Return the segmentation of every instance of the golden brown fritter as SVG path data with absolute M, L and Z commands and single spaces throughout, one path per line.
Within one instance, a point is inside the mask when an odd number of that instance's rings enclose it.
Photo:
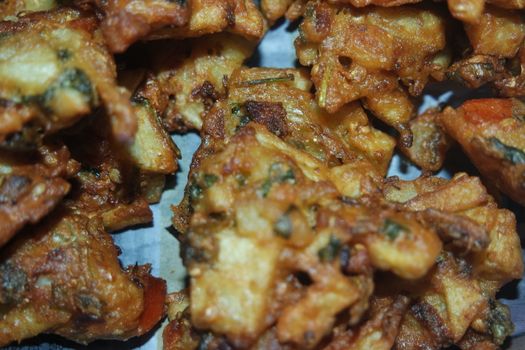
M 134 266 L 123 270 L 119 265 L 117 248 L 104 230 L 100 221 L 59 210 L 37 226 L 29 227 L 3 250 L 0 263 L 0 347 L 43 333 L 54 333 L 80 343 L 87 343 L 97 339 L 124 339 L 143 334 L 151 329 L 164 314 L 165 282 L 149 275 L 149 266 Z
M 349 308 L 350 324 L 358 323 L 365 310 L 372 286 L 370 276 L 372 267 L 393 272 L 408 279 L 419 278 L 430 269 L 441 248 L 441 243 L 434 231 L 423 228 L 412 215 L 390 210 L 348 205 L 338 199 L 341 195 L 335 184 L 338 178 L 331 178 L 331 170 L 309 154 L 287 144 L 262 126 L 252 122 L 238 132 L 220 152 L 199 160 L 190 179 L 189 190 L 192 213 L 189 228 L 183 239 L 184 259 L 190 275 L 190 307 L 192 324 L 199 329 L 210 329 L 216 334 L 225 336 L 230 344 L 242 348 L 252 345 L 273 328 L 279 343 L 290 343 L 299 348 L 311 348 L 332 331 L 336 315 Z M 303 285 L 296 279 L 299 272 L 306 273 L 311 281 Z M 212 286 L 221 284 L 220 291 Z M 251 292 L 245 292 L 248 285 Z
M 253 1 L 254 0 L 191 0 L 189 4 L 191 9 L 191 17 L 188 24 L 182 27 L 167 27 L 156 31 L 150 35 L 150 39 L 169 38 L 184 38 L 201 36 L 201 35 L 221 32 L 225 31 L 240 35 L 251 40 L 257 40 L 262 38 L 267 28 L 264 18 Z
M 185 203 L 175 209 L 174 223 L 180 234 L 184 261 L 190 276 L 188 296 L 173 295 L 171 321 L 164 334 L 165 349 L 217 349 L 227 347 L 238 349 L 337 349 L 352 346 L 357 348 L 412 349 L 419 345 L 437 349 L 453 344 L 474 343 L 474 332 L 487 344 L 500 344 L 511 331 L 508 314 L 493 298 L 503 284 L 522 275 L 523 266 L 513 213 L 498 208 L 478 179 L 460 173 L 451 180 L 425 177 L 412 181 L 389 179 L 381 186 L 382 174 L 372 160 L 348 147 L 351 132 L 338 132 L 337 127 L 355 114 L 327 115 L 318 108 L 308 92 L 311 85 L 299 70 L 253 69 L 242 68 L 234 72 L 229 81 L 227 99 L 219 100 L 206 115 L 202 132 L 203 142 L 193 159 Z M 420 157 L 425 165 L 441 161 L 447 141 L 435 140 L 436 145 L 424 144 L 435 132 L 444 137 L 437 120 L 437 111 L 430 111 L 412 123 L 418 137 L 416 147 L 427 152 Z M 368 311 L 371 295 L 377 304 Z M 379 286 L 377 290 L 371 285 L 372 275 Z
M 35 132 L 26 132 L 25 128 L 36 129 L 46 134 L 71 126 L 82 117 L 90 113 L 99 105 L 103 105 L 111 118 L 113 132 L 119 140 L 128 141 L 132 139 L 136 129 L 136 120 L 130 103 L 126 95 L 116 84 L 115 66 L 98 31 L 96 18 L 79 10 L 61 8 L 54 11 L 37 13 L 21 16 L 15 21 L 0 22 L 0 142 L 5 142 L 7 138 L 30 135 Z
M 189 295 L 185 303 L 180 295 L 173 300 L 171 322 L 164 334 L 166 349 L 220 348 L 226 346 L 241 349 L 265 349 L 271 345 L 277 349 L 337 349 L 346 347 L 390 349 L 394 343 L 397 349 L 415 349 L 419 345 L 437 349 L 461 342 L 469 329 L 493 344 L 500 344 L 511 331 L 510 317 L 503 307 L 494 300 L 495 294 L 502 285 L 521 276 L 524 267 L 513 213 L 498 208 L 478 179 L 460 173 L 451 180 L 425 177 L 412 181 L 389 179 L 384 183 L 382 200 L 374 190 L 352 199 L 340 195 L 338 181 L 344 182 L 344 176 L 331 177 L 336 168 L 344 172 L 346 165 L 330 168 L 308 153 L 287 143 L 256 121 L 252 121 L 225 140 L 222 146 L 205 142 L 194 162 L 188 190 L 192 216 L 187 230 L 181 235 L 184 261 L 190 274 Z M 365 278 L 356 285 L 366 284 L 374 270 L 390 271 L 375 276 L 380 288 L 375 293 L 371 284 L 355 296 L 356 288 L 343 282 L 345 278 Z M 373 294 L 377 303 L 367 314 L 368 297 Z
M 448 108 L 442 113 L 441 120 L 448 134 L 460 144 L 467 155 L 484 177 L 499 189 L 520 204 L 525 205 L 525 126 L 524 115 L 525 109 L 523 103 L 516 99 L 480 99 L 467 101 L 456 110 Z
M 319 1 L 311 1 L 307 5 L 303 22 L 300 27 L 300 34 L 295 43 L 298 57 L 301 64 L 312 67 L 312 80 L 316 87 L 316 97 L 320 106 L 330 112 L 335 112 L 348 102 L 362 99 L 366 108 L 383 121 L 397 129 L 401 135 L 401 145 L 410 146 L 411 138 L 408 122 L 415 115 L 414 107 L 409 96 L 419 96 L 430 77 L 441 78 L 449 63 L 445 39 L 446 17 L 438 11 L 431 8 L 408 6 L 390 8 L 370 7 L 359 9 L 348 6 L 332 5 Z
M 405 285 L 389 280 L 385 281 L 383 287 L 391 291 L 393 286 L 398 286 L 401 292 L 408 293 L 415 301 L 404 319 L 399 336 L 396 341 L 396 349 L 414 349 L 424 347 L 437 349 L 461 342 L 469 328 L 476 332 L 486 335 L 487 340 L 499 346 L 512 331 L 512 323 L 507 309 L 494 300 L 496 293 L 502 285 L 516 278 L 520 278 L 523 272 L 523 264 L 519 239 L 516 230 L 516 220 L 510 211 L 498 208 L 493 199 L 489 196 L 479 180 L 460 173 L 451 180 L 432 178 L 423 178 L 413 181 L 392 180 L 386 183 L 384 191 L 387 200 L 401 204 L 404 209 L 419 213 L 428 224 L 435 227 L 446 244 L 445 250 L 437 261 L 436 269 L 418 283 Z M 440 210 L 440 215 L 434 215 Z
M 0 152 L 0 223 L 0 247 L 4 245 L 17 231 L 29 223 L 34 224 L 51 211 L 69 191 L 70 185 L 64 178 L 72 175 L 79 168 L 77 163 L 69 159 L 69 153 L 65 147 L 41 147 L 38 154 L 11 154 L 5 151 Z

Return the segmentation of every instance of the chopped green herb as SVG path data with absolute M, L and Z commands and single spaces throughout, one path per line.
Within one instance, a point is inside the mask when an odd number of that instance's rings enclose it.
M 239 116 L 241 112 L 241 106 L 238 104 L 234 104 L 233 106 L 232 104 L 231 112 L 234 116 L 239 117 Z
M 282 237 L 287 239 L 291 237 L 293 227 L 291 219 L 288 213 L 284 213 L 275 223 L 273 229 L 275 234 Z
M 269 171 L 269 175 L 260 188 L 259 193 L 262 197 L 266 197 L 270 191 L 273 184 L 276 183 L 283 183 L 287 182 L 293 184 L 295 183 L 295 175 L 292 168 L 288 168 L 286 171 L 282 163 L 276 162 L 271 165 Z
M 396 239 L 402 232 L 408 232 L 409 230 L 408 228 L 392 220 L 387 218 L 384 222 L 381 232 L 382 233 L 392 240 Z
M 315 9 L 314 10 L 314 5 L 309 3 L 306 8 L 305 12 L 305 16 L 306 18 L 310 18 L 314 15 Z
M 283 182 L 288 182 L 295 183 L 295 176 L 293 171 L 290 167 L 285 171 L 284 171 L 282 163 L 277 162 L 272 164 L 269 171 L 270 178 L 282 183 Z
M 489 331 L 492 336 L 493 340 L 497 345 L 501 345 L 509 335 L 511 335 L 514 330 L 514 327 L 510 316 L 510 312 L 508 307 L 495 300 L 489 300 L 490 310 L 488 320 Z
M 521 114 L 515 114 L 517 115 L 513 115 L 513 119 L 514 118 L 519 121 L 521 122 L 525 122 L 525 115 Z
M 299 33 L 298 37 L 302 44 L 303 43 L 307 43 L 306 37 L 304 32 L 302 28 L 299 25 L 298 32 Z
M 510 161 L 513 165 L 521 164 L 525 164 L 525 153 L 519 149 L 511 146 L 509 146 L 503 143 L 498 139 L 494 137 L 490 137 L 489 141 L 492 147 L 499 152 L 501 152 L 506 160 Z
M 272 186 L 272 180 L 269 178 L 267 178 L 264 182 L 259 191 L 259 193 L 262 197 L 266 197 L 270 191 L 270 190 Z
M 99 178 L 101 174 L 99 169 L 95 167 L 85 166 L 84 166 L 82 170 L 89 173 L 93 175 L 97 178 Z
M 44 106 L 48 106 L 55 96 L 57 90 L 64 89 L 73 89 L 85 96 L 88 102 L 93 102 L 94 96 L 94 91 L 90 80 L 86 74 L 81 69 L 75 68 L 70 68 L 65 70 L 55 82 L 40 96 L 38 96 L 38 101 Z
M 134 95 L 131 99 L 132 104 L 137 105 L 141 105 L 145 107 L 150 107 L 150 103 L 148 99 L 145 97 L 141 95 Z
M 202 189 L 197 183 L 193 182 L 192 182 L 189 187 L 189 194 L 191 199 L 194 200 L 199 199 L 202 195 Z
M 242 105 L 238 104 L 233 104 L 231 108 L 232 115 L 237 118 L 239 119 L 238 125 L 236 127 L 236 131 L 248 124 L 251 120 L 252 119 L 250 115 L 244 114 L 243 115 L 242 109 Z
M 332 235 L 331 234 L 328 244 L 324 247 L 318 251 L 318 255 L 321 262 L 330 262 L 334 260 L 339 252 L 341 248 L 341 244 L 340 240 L 336 237 Z
M 210 188 L 214 183 L 218 181 L 219 177 L 214 174 L 204 174 L 203 178 L 204 182 L 206 188 Z
M 248 115 L 244 115 L 240 117 L 240 120 L 238 125 L 237 128 L 241 128 L 248 124 L 251 120 L 251 117 Z
M 75 68 L 65 70 L 58 80 L 58 86 L 61 88 L 71 88 L 78 91 L 86 96 L 91 96 L 93 93 L 93 88 L 90 80 L 86 74 L 81 69 Z
M 24 292 L 28 289 L 29 283 L 29 278 L 20 265 L 9 261 L 0 264 L 0 289 L 2 292 L 1 298 L 2 302 L 2 306 L 11 304 L 23 300 Z
M 246 178 L 243 174 L 239 173 L 235 175 L 235 178 L 239 186 L 241 186 L 241 187 L 246 185 Z
M 211 333 L 206 333 L 201 336 L 201 337 L 197 350 L 208 350 L 213 341 L 214 337 Z
M 262 84 L 273 83 L 290 81 L 294 81 L 295 79 L 294 75 L 292 74 L 286 74 L 286 75 L 278 77 L 265 78 L 246 81 L 239 83 L 239 86 L 243 87 L 247 87 Z
M 59 59 L 59 60 L 64 61 L 68 60 L 71 56 L 71 52 L 69 50 L 65 49 L 61 49 L 57 51 L 57 55 Z

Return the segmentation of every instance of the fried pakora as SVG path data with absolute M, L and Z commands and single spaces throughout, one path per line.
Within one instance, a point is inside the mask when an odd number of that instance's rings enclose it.
M 388 163 L 381 165 L 385 152 L 375 158 L 351 145 L 372 130 L 370 126 L 354 128 L 346 126 L 365 115 L 357 104 L 348 104 L 332 116 L 319 108 L 309 91 L 311 86 L 305 71 L 289 69 L 239 68 L 229 78 L 226 97 L 217 101 L 206 115 L 201 133 L 203 141 L 193 160 L 184 202 L 174 209 L 174 225 L 180 232 L 184 263 L 190 276 L 188 292 L 171 295 L 170 323 L 164 333 L 165 349 L 228 348 L 249 349 L 338 349 L 346 346 L 411 349 L 420 344 L 436 349 L 454 344 L 474 343 L 478 338 L 495 346 L 508 336 L 512 328 L 505 308 L 495 301 L 495 294 L 504 283 L 521 276 L 523 269 L 520 247 L 513 214 L 498 208 L 478 179 L 459 173 L 452 181 L 427 176 L 414 181 L 383 180 Z M 442 128 L 438 111 L 432 110 L 412 121 L 416 147 L 408 151 L 428 169 L 438 170 L 450 142 Z M 490 319 L 497 308 L 500 318 L 497 325 Z M 502 333 L 493 335 L 493 327 L 506 326 Z M 391 139 L 387 154 L 392 155 L 393 143 Z M 396 287 L 388 290 L 391 279 Z
M 116 84 L 116 73 L 113 59 L 108 52 L 97 28 L 97 21 L 95 17 L 81 11 L 64 7 L 50 12 L 41 12 L 18 17 L 16 21 L 6 21 L 0 22 L 0 107 L 0 142 L 3 143 L 13 138 L 22 140 L 27 143 L 39 140 L 25 140 L 23 137 L 51 133 L 70 126 L 93 111 L 98 105 L 103 105 L 111 118 L 113 132 L 121 141 L 131 141 L 136 129 L 136 120 L 127 95 Z
M 495 293 L 506 283 L 522 276 L 523 272 L 520 243 L 516 228 L 516 221 L 513 214 L 507 210 L 498 208 L 478 179 L 460 173 L 450 180 L 434 178 L 423 178 L 413 181 L 403 181 L 394 179 L 387 181 L 384 191 L 387 200 L 401 204 L 404 209 L 416 212 L 437 229 L 446 244 L 445 251 L 438 259 L 435 270 L 419 283 L 408 285 L 386 280 L 384 287 L 388 291 L 394 286 L 400 286 L 400 292 L 407 293 L 416 300 L 405 317 L 396 342 L 396 349 L 414 349 L 424 347 L 436 349 L 464 342 L 474 333 L 479 335 L 483 341 L 498 347 L 512 331 L 512 322 L 507 308 L 495 301 Z M 436 216 L 436 210 L 442 213 Z
M 469 100 L 457 109 L 447 108 L 441 116 L 441 120 L 448 134 L 454 139 L 458 141 L 467 155 L 484 177 L 511 198 L 525 206 L 525 123 L 524 119 L 525 105 L 518 99 L 479 99 L 477 100 Z
M 445 31 L 448 19 L 438 11 L 431 8 L 410 6 L 404 6 L 392 8 L 370 7 L 357 9 L 350 6 L 334 5 L 319 1 L 311 1 L 307 5 L 299 36 L 295 42 L 298 57 L 301 64 L 312 67 L 312 80 L 316 87 L 316 97 L 320 106 L 330 112 L 335 112 L 348 102 L 362 99 L 366 108 L 381 120 L 397 129 L 401 136 L 400 144 L 410 146 L 412 137 L 408 124 L 409 120 L 416 115 L 410 96 L 419 96 L 430 77 L 440 79 L 451 60 L 446 50 Z
M 113 243 L 110 236 L 104 231 L 100 220 L 95 220 L 60 209 L 39 225 L 29 227 L 7 246 L 2 251 L 0 262 L 0 347 L 43 333 L 57 334 L 80 343 L 87 343 L 97 339 L 126 339 L 146 333 L 164 316 L 165 282 L 150 275 L 148 266 L 133 266 L 123 270 L 118 261 L 118 249 Z
M 236 133 L 221 151 L 200 160 L 189 185 L 192 214 L 188 231 L 183 236 L 184 260 L 190 275 L 191 322 L 195 327 L 226 336 L 227 343 L 243 349 L 264 340 L 266 332 L 273 333 L 279 343 L 294 344 L 299 348 L 312 348 L 331 333 L 337 317 L 343 310 L 352 319 L 345 322 L 355 325 L 367 309 L 368 297 L 372 291 L 371 267 L 393 272 L 408 279 L 419 278 L 430 269 L 441 249 L 441 243 L 436 233 L 423 227 L 412 216 L 385 208 L 381 210 L 346 204 L 339 199 L 341 195 L 332 181 L 330 169 L 311 155 L 288 144 L 262 126 L 252 122 Z M 220 280 L 221 291 L 211 287 Z M 298 273 L 306 273 L 309 277 L 299 277 Z M 239 273 L 239 266 L 247 267 Z M 249 284 L 250 293 L 244 292 Z
M 296 348 L 335 349 L 349 343 L 364 349 L 371 343 L 388 350 L 394 345 L 401 349 L 416 347 L 415 335 L 437 348 L 460 342 L 469 328 L 498 345 L 508 334 L 509 328 L 496 339 L 487 324 L 496 291 L 505 283 L 522 275 L 523 266 L 514 217 L 509 211 L 499 209 L 478 180 L 459 173 L 452 181 L 436 178 L 423 178 L 410 182 L 388 179 L 383 187 L 384 199 L 373 190 L 351 200 L 341 195 L 337 181 L 344 182 L 344 176 L 331 177 L 332 171 L 339 168 L 344 173 L 346 165 L 330 168 L 312 155 L 289 144 L 269 130 L 269 126 L 251 121 L 220 146 L 208 142 L 196 156 L 188 188 L 191 216 L 187 230 L 181 234 L 184 261 L 190 274 L 189 305 L 176 315 L 164 335 L 167 349 L 194 349 L 198 346 L 213 349 L 224 347 L 262 349 L 271 344 L 280 349 Z M 373 288 L 371 276 L 374 270 L 391 271 L 400 290 L 382 299 L 384 310 L 371 308 L 369 321 L 363 320 Z M 366 278 L 356 285 L 369 285 L 360 294 L 336 276 L 340 273 L 347 278 Z M 389 306 L 399 311 L 394 315 L 390 331 L 381 329 Z M 325 270 L 327 263 L 333 270 Z

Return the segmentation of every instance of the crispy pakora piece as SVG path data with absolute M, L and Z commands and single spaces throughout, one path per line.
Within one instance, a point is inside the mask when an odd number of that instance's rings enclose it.
M 336 349 L 344 345 L 410 348 L 418 336 L 422 345 L 434 348 L 462 342 L 472 332 L 482 334 L 496 345 L 505 335 L 493 339 L 487 325 L 495 293 L 503 283 L 520 275 L 523 269 L 514 221 L 511 212 L 499 209 L 477 179 L 461 174 L 452 180 L 425 178 L 410 182 L 390 180 L 385 185 L 384 198 L 377 195 L 377 184 L 381 177 L 381 164 L 361 150 L 352 148 L 352 140 L 362 133 L 370 132 L 368 121 L 360 128 L 347 127 L 346 120 L 361 120 L 362 111 L 356 104 L 344 106 L 336 115 L 325 114 L 313 101 L 307 76 L 299 70 L 237 69 L 230 77 L 226 96 L 218 99 L 204 118 L 202 130 L 203 143 L 193 159 L 184 204 L 175 209 L 174 225 L 179 229 L 184 261 L 190 276 L 189 297 L 173 296 L 171 322 L 164 334 L 165 349 L 272 348 L 321 348 L 341 335 L 332 345 Z M 364 320 L 372 291 L 372 274 L 374 269 L 394 274 L 411 298 L 412 304 L 404 315 L 408 300 L 400 295 L 389 296 L 371 309 L 369 323 Z M 421 159 L 422 164 L 434 164 L 442 158 L 445 142 L 439 139 L 438 146 L 425 144 L 434 132 L 441 134 L 435 113 L 429 113 L 410 125 L 418 134 L 418 148 L 427 150 Z M 389 332 L 377 333 L 387 323 Z M 364 172 L 373 174 L 366 184 Z
M 159 202 L 166 183 L 166 176 L 175 174 L 178 169 L 178 165 L 177 160 L 180 159 L 180 151 L 166 131 L 159 115 L 147 99 L 136 96 L 134 99 L 134 107 L 138 121 L 138 129 L 133 143 L 125 147 L 124 151 L 126 159 L 130 158 L 136 169 L 138 169 L 138 179 L 136 181 L 140 195 L 149 203 L 155 203 Z
M 519 203 L 525 206 L 525 122 L 523 118 L 525 110 L 523 103 L 515 99 L 480 99 L 467 101 L 456 110 L 448 108 L 442 113 L 441 120 L 448 134 L 454 139 L 459 142 L 465 152 L 484 177 L 495 184 L 497 188 Z
M 127 95 L 117 87 L 115 65 L 98 31 L 96 18 L 79 10 L 61 8 L 54 11 L 37 13 L 17 17 L 17 21 L 8 21 L 0 22 L 0 102 L 0 142 L 3 143 L 13 138 L 21 139 L 25 136 L 44 133 L 49 134 L 72 125 L 100 105 L 104 106 L 111 118 L 113 132 L 119 140 L 128 141 L 132 139 L 136 129 L 136 119 Z M 41 132 L 31 132 L 35 129 Z M 24 140 L 28 142 L 39 140 Z
M 77 163 L 69 159 L 69 153 L 65 147 L 60 148 L 50 147 L 41 147 L 39 154 L 31 155 L 12 154 L 5 152 L 0 152 L 0 223 L 0 247 L 4 245 L 15 233 L 27 224 L 35 224 L 52 210 L 69 191 L 70 185 L 64 178 L 71 176 L 79 168 Z
M 126 339 L 146 333 L 155 326 L 164 314 L 164 303 L 166 292 L 165 282 L 150 275 L 148 266 L 132 266 L 123 271 L 118 260 L 118 250 L 107 233 L 103 231 L 102 222 L 61 210 L 38 225 L 28 228 L 25 232 L 3 249 L 0 261 L 0 347 L 44 333 L 54 333 L 83 344 L 99 339 Z
M 359 9 L 341 5 L 333 5 L 319 1 L 312 1 L 307 4 L 304 20 L 300 27 L 300 34 L 295 43 L 298 57 L 301 64 L 312 67 L 312 79 L 316 87 L 316 97 L 320 106 L 333 113 L 349 102 L 362 99 L 366 108 L 383 121 L 397 129 L 401 135 L 401 145 L 410 146 L 411 138 L 408 122 L 415 114 L 414 107 L 408 95 L 419 96 L 427 82 L 432 76 L 436 78 L 440 77 L 448 65 L 449 60 L 445 50 L 445 30 L 447 19 L 438 11 L 422 7 L 406 6 L 392 8 L 380 7 L 370 7 Z
M 402 289 L 411 293 L 416 300 L 405 317 L 396 344 L 396 349 L 415 349 L 419 347 L 440 348 L 461 342 L 470 328 L 474 331 L 487 336 L 495 345 L 500 345 L 511 332 L 510 317 L 494 299 L 496 293 L 502 285 L 521 276 L 524 271 L 519 238 L 516 229 L 516 221 L 513 214 L 507 210 L 498 208 L 494 201 L 488 194 L 478 179 L 470 177 L 465 174 L 458 174 L 451 180 L 432 178 L 421 178 L 414 181 L 391 180 L 387 182 L 384 191 L 387 200 L 401 204 L 403 208 L 419 213 L 425 221 L 439 233 L 446 244 L 445 250 L 438 260 L 435 270 L 419 283 Z M 448 215 L 448 219 L 427 215 L 436 210 Z M 489 324 L 499 329 L 501 333 L 495 333 Z M 494 312 L 498 313 L 497 321 L 488 321 L 495 318 Z
M 426 287 L 420 289 L 415 302 L 405 316 L 397 339 L 395 349 L 413 349 L 424 348 L 439 349 L 456 344 L 463 348 L 468 348 L 480 343 L 492 349 L 499 348 L 507 337 L 511 335 L 513 327 L 508 308 L 493 299 L 495 295 L 485 289 L 483 280 L 478 278 L 470 269 L 469 263 L 463 259 L 456 258 L 450 253 L 444 253 L 438 261 L 437 267 L 426 282 Z
M 441 242 L 435 232 L 419 224 L 416 216 L 399 212 L 387 207 L 378 209 L 376 203 L 368 205 L 345 204 L 335 184 L 346 176 L 333 176 L 332 169 L 339 169 L 343 174 L 348 164 L 331 168 L 304 150 L 298 149 L 268 130 L 268 126 L 252 121 L 232 135 L 221 146 L 205 140 L 194 161 L 187 191 L 192 213 L 187 230 L 181 235 L 184 261 L 190 274 L 190 308 L 191 324 L 177 321 L 165 333 L 166 344 L 175 344 L 172 337 L 185 339 L 192 344 L 197 340 L 188 327 L 194 327 L 198 334 L 211 330 L 214 341 L 230 344 L 235 348 L 253 347 L 262 349 L 270 343 L 287 344 L 292 348 L 313 348 L 333 332 L 333 327 L 342 324 L 336 316 L 344 310 L 348 318 L 342 323 L 351 326 L 359 323 L 368 306 L 368 298 L 372 291 L 371 278 L 372 268 L 387 270 L 408 279 L 418 279 L 431 269 L 441 249 Z M 220 292 L 213 287 L 219 280 L 222 287 Z
M 228 79 L 234 70 L 240 67 L 243 63 L 254 51 L 255 43 L 232 34 L 222 33 L 181 41 L 159 41 L 146 44 L 150 56 L 148 60 L 151 64 L 147 67 L 153 71 L 136 93 L 148 99 L 162 119 L 164 125 L 168 131 L 183 132 L 193 129 L 200 130 L 202 126 L 202 120 L 204 115 L 217 100 L 225 96 Z
M 255 4 L 252 0 L 191 0 L 190 5 L 191 17 L 187 25 L 180 27 L 167 27 L 153 32 L 149 37 L 150 39 L 171 38 L 176 38 L 180 39 L 184 38 L 201 36 L 205 34 L 211 34 L 225 31 L 239 35 L 251 40 L 260 40 L 268 29 L 264 18 Z
M 398 331 L 399 325 L 408 305 L 409 298 L 401 296 L 396 298 L 384 297 L 372 297 L 371 306 L 366 316 L 368 320 L 360 326 L 357 336 L 351 329 L 346 329 L 346 324 L 339 325 L 341 332 L 336 334 L 330 344 L 318 345 L 315 349 L 331 350 L 348 349 L 382 349 L 387 350 L 391 349 Z M 214 334 L 200 332 L 191 325 L 189 311 L 191 307 L 187 290 L 168 295 L 169 304 L 168 315 L 170 322 L 163 332 L 164 343 L 163 350 L 185 350 L 196 349 L 200 346 L 205 349 L 219 349 L 224 346 L 231 347 L 224 338 Z M 284 350 L 296 349 L 290 344 L 283 344 L 279 343 L 275 329 L 271 329 L 263 334 L 250 349 L 257 350 L 271 349 Z

